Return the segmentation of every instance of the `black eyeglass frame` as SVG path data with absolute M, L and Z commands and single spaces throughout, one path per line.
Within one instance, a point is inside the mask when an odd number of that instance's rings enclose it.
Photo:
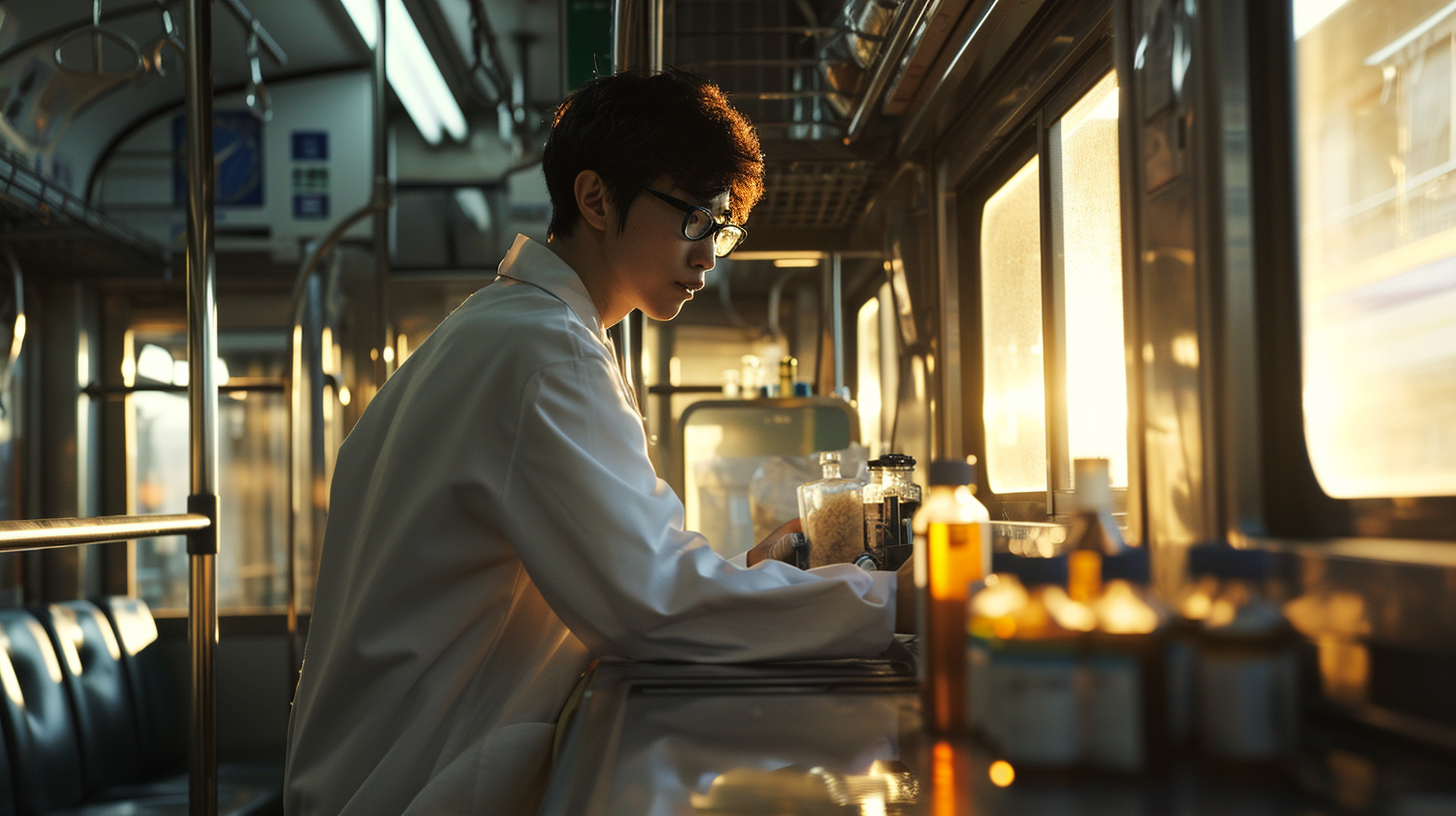
M 649 187 L 643 187 L 642 190 L 653 195 L 660 200 L 684 212 L 684 216 L 681 226 L 681 232 L 684 238 L 691 241 L 699 241 L 712 238 L 716 257 L 725 257 L 742 244 L 748 234 L 745 227 L 727 222 L 719 222 L 708 208 L 693 204 Z M 696 211 L 703 213 L 711 226 L 702 235 L 694 236 L 689 232 L 689 225 Z M 737 238 L 726 250 L 721 248 L 717 235 L 721 232 Z

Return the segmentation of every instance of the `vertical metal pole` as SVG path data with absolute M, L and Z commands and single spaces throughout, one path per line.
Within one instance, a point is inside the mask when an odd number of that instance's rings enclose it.
M 187 0 L 185 85 L 188 179 L 187 230 L 187 277 L 191 484 L 189 511 L 207 515 L 212 521 L 210 527 L 189 537 L 190 584 L 189 629 L 192 692 L 190 714 L 189 767 L 190 774 L 189 809 L 192 816 L 215 816 L 217 809 L 215 674 L 217 620 L 215 558 L 218 539 L 216 437 L 217 392 L 214 373 L 216 353 L 214 239 L 213 80 L 211 58 L 212 33 L 210 0 Z
M 647 8 L 648 18 L 648 66 L 651 71 L 656 72 L 661 71 L 664 66 L 664 24 L 665 0 L 650 0 Z
M 640 389 L 642 380 L 640 351 L 636 348 L 641 335 L 642 315 L 634 310 L 608 332 L 613 342 L 617 363 L 628 386 L 638 398 L 637 409 L 641 413 L 643 402 Z M 641 67 L 635 58 L 636 54 L 635 43 L 640 41 L 635 30 L 639 17 L 637 0 L 614 0 L 613 7 L 614 42 L 613 51 L 613 73 Z
M 841 255 L 835 251 L 830 257 L 829 303 L 832 332 L 833 366 L 834 395 L 842 396 L 845 383 L 843 307 Z
M 388 173 L 388 150 L 385 118 L 387 33 L 386 8 L 385 0 L 377 0 L 378 27 L 373 58 L 373 139 L 374 199 L 376 203 L 388 202 L 390 195 Z M 382 388 L 391 370 L 385 353 L 392 347 L 389 332 L 388 291 L 390 269 L 389 256 L 389 214 L 382 206 L 376 213 L 373 220 L 373 238 L 375 262 L 376 327 L 377 351 L 374 362 L 376 389 Z
M 940 302 L 939 365 L 941 446 L 934 454 L 942 459 L 960 459 L 965 456 L 962 421 L 959 409 L 962 404 L 962 363 L 960 295 L 955 226 L 955 194 L 950 184 L 948 165 L 943 163 L 936 169 L 933 185 L 936 225 Z

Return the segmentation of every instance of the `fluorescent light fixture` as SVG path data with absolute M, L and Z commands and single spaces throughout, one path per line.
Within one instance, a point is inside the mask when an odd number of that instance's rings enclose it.
M 818 259 L 810 258 L 778 258 L 773 261 L 774 266 L 780 268 L 806 268 L 819 266 L 822 262 Z
M 390 83 L 425 140 L 432 145 L 440 143 L 444 131 L 457 141 L 464 140 L 468 132 L 465 118 L 416 27 L 402 0 L 386 0 L 387 32 L 386 74 Z M 373 49 L 377 36 L 377 0 L 342 0 L 344 6 L 368 46 Z

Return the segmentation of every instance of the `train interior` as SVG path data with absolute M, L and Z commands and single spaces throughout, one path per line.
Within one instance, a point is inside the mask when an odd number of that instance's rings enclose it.
M 1456 7 L 1434 0 L 1293 0 L 1287 3 L 1123 0 L 221 0 L 210 4 L 216 353 L 216 759 L 224 769 L 282 768 L 291 697 L 304 651 L 334 455 L 378 389 L 455 307 L 488 282 L 518 233 L 545 241 L 551 209 L 539 162 L 555 109 L 573 88 L 611 70 L 674 67 L 712 78 L 753 122 L 763 143 L 765 196 L 746 223 L 749 236 L 670 323 L 631 314 L 615 331 L 622 364 L 638 394 L 653 464 L 686 502 L 686 522 L 726 557 L 745 551 L 797 508 L 774 506 L 766 491 L 819 478 L 818 451 L 842 448 L 851 467 L 891 452 L 914 456 L 919 484 L 931 460 L 975 458 L 977 496 L 1002 528 L 996 547 L 1071 517 L 1076 459 L 1107 459 L 1114 517 L 1128 544 L 1150 554 L 1153 593 L 1170 606 L 1189 596 L 1203 547 L 1255 552 L 1258 578 L 1298 631 L 1306 674 L 1300 697 L 1300 785 L 1340 812 L 1451 813 L 1450 789 L 1427 810 L 1396 810 L 1390 797 L 1433 790 L 1456 750 L 1456 221 L 1453 39 Z M 0 1 L 0 277 L 0 520 L 190 513 L 188 381 L 207 363 L 189 359 L 189 210 L 206 205 L 189 186 L 191 0 Z M 47 612 L 101 609 L 150 649 L 163 700 L 142 765 L 181 769 L 189 654 L 189 546 L 185 535 L 160 535 L 72 548 L 0 553 L 0 608 Z M 11 742 L 14 813 L 50 812 L 85 797 L 44 789 L 45 771 Z M 374 62 L 381 8 L 387 58 Z M 14 644 L 26 622 L 0 617 Z

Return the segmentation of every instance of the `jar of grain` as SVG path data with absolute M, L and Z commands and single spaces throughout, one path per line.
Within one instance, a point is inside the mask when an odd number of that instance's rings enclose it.
M 824 478 L 799 486 L 798 501 L 803 528 L 809 544 L 809 565 L 815 567 L 835 563 L 852 563 L 865 551 L 864 532 L 864 513 L 860 481 L 843 478 L 840 471 L 840 453 L 824 452 L 819 456 Z

